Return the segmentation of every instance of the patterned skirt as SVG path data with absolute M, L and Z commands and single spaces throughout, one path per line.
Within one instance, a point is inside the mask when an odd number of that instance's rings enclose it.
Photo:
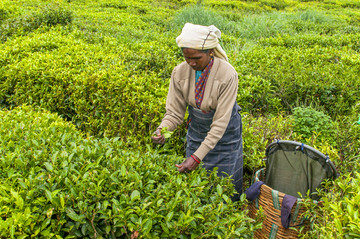
M 231 118 L 224 134 L 217 144 L 205 157 L 202 162 L 202 166 L 206 169 L 212 171 L 216 166 L 218 169 L 218 175 L 224 177 L 230 176 L 237 192 L 239 192 L 231 199 L 234 201 L 238 200 L 242 192 L 243 170 L 243 155 L 242 132 L 242 124 L 241 117 L 239 113 L 241 109 L 235 102 L 232 112 Z M 188 157 L 196 151 L 207 135 L 210 129 L 215 111 L 207 112 L 205 113 L 200 110 L 190 106 L 188 108 L 189 115 L 188 122 L 186 157 Z

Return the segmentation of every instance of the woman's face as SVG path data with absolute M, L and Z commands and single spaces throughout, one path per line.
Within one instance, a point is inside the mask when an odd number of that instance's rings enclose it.
M 208 64 L 210 61 L 211 57 L 210 55 L 213 51 L 212 49 L 207 52 L 202 52 L 204 51 L 188 48 L 184 48 L 182 49 L 183 55 L 186 61 L 194 70 L 199 71 L 203 70 Z

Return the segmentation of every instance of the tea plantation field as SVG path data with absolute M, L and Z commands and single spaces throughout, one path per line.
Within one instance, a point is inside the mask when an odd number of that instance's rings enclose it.
M 249 218 L 247 208 L 248 202 L 244 195 L 238 203 L 229 199 L 234 190 L 229 179 L 216 177 L 216 171 L 208 175 L 203 168 L 188 174 L 178 174 L 175 165 L 183 160 L 186 133 L 185 124 L 176 130 L 163 146 L 152 145 L 150 136 L 160 122 L 165 112 L 165 102 L 172 69 L 184 60 L 175 40 L 186 22 L 205 25 L 214 25 L 222 31 L 221 44 L 239 75 L 238 103 L 242 107 L 245 175 L 244 189 L 249 187 L 253 173 L 264 166 L 263 159 L 267 145 L 277 139 L 298 141 L 309 145 L 328 155 L 340 174 L 338 179 L 325 183 L 321 193 L 322 207 L 316 208 L 311 200 L 304 200 L 304 206 L 308 208 L 312 230 L 300 236 L 304 238 L 360 238 L 359 196 L 360 192 L 360 1 L 356 0 L 158 0 L 154 1 L 146 0 L 2 0 L 0 4 L 0 238 L 252 238 L 255 230 L 261 228 L 261 218 Z

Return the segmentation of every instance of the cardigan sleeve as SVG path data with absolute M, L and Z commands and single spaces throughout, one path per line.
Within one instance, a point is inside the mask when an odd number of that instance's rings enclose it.
M 238 76 L 236 70 L 232 75 L 229 80 L 221 82 L 219 86 L 218 93 L 219 91 L 218 102 L 217 107 L 213 119 L 213 121 L 210 127 L 210 130 L 204 140 L 199 147 L 194 153 L 198 158 L 202 160 L 207 154 L 211 150 L 215 147 L 217 143 L 223 136 L 230 120 L 233 107 L 236 100 L 238 87 Z
M 179 82 L 176 81 L 175 77 L 177 68 L 174 68 L 171 77 L 166 103 L 166 112 L 159 127 L 160 128 L 168 127 L 168 130 L 171 131 L 175 130 L 179 125 L 183 123 L 184 118 L 187 104 L 182 92 L 180 88 Z

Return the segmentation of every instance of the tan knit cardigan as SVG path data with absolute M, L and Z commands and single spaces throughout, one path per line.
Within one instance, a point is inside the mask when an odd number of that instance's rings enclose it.
M 216 110 L 214 116 L 211 128 L 206 137 L 199 147 L 194 153 L 201 160 L 206 156 L 209 151 L 215 147 L 217 143 L 222 137 L 228 125 L 233 107 L 236 100 L 238 87 L 238 76 L 236 71 L 228 62 L 217 57 L 215 57 L 213 66 L 206 84 L 203 101 L 200 109 L 204 111 Z M 195 72 L 185 61 L 174 68 L 171 78 L 166 104 L 166 112 L 159 127 L 159 128 L 168 127 L 168 131 L 172 131 L 183 122 L 186 110 L 188 104 L 196 108 L 195 97 Z

